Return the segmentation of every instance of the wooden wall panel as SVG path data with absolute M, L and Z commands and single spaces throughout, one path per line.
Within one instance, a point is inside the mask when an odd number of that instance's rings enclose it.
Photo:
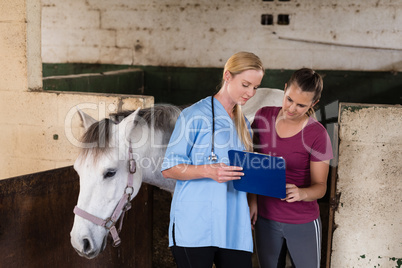
M 76 203 L 79 191 L 79 183 L 78 176 L 71 166 L 59 169 L 7 179 L 0 181 L 0 258 L 2 267 L 46 267 L 44 266 L 54 267 L 152 267 L 152 188 L 144 184 L 139 193 L 132 203 L 133 207 L 126 215 L 122 232 L 120 236 L 122 240 L 121 246 L 117 248 L 112 247 L 110 241 L 104 252 L 94 259 L 88 260 L 79 256 L 74 250 L 70 243 L 70 233 L 74 218 L 73 209 Z

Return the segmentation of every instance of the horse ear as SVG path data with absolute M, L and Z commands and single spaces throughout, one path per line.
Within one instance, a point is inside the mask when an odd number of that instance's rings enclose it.
M 128 134 L 132 131 L 135 125 L 135 119 L 137 115 L 140 110 L 140 108 L 137 109 L 137 110 L 132 113 L 128 116 L 123 119 L 119 124 L 119 132 L 121 132 L 121 134 L 125 134 L 127 129 L 128 131 L 127 135 Z
M 86 130 L 93 124 L 97 122 L 97 120 L 93 118 L 81 110 L 80 110 L 78 106 L 76 108 L 81 118 L 83 125 L 84 129 Z

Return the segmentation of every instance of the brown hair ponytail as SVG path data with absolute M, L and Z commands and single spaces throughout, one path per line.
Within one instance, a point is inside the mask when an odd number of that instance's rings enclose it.
M 319 102 L 323 88 L 323 81 L 321 76 L 313 70 L 308 68 L 302 68 L 293 73 L 293 74 L 287 83 L 287 86 L 294 84 L 298 86 L 303 92 L 314 92 L 313 103 Z M 313 107 L 310 107 L 306 114 L 309 116 L 315 116 L 315 112 Z

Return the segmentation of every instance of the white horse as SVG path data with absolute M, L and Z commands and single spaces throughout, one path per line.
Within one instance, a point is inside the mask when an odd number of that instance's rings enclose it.
M 109 231 L 114 239 L 114 245 L 118 245 L 120 241 L 115 224 L 129 207 L 130 202 L 137 194 L 143 182 L 153 185 L 170 192 L 174 192 L 175 180 L 165 179 L 160 172 L 163 159 L 169 139 L 180 111 L 177 107 L 169 105 L 157 105 L 152 108 L 138 110 L 130 114 L 117 114 L 108 119 L 97 121 L 79 110 L 84 127 L 86 130 L 82 140 L 85 147 L 75 162 L 74 167 L 80 178 L 80 191 L 76 207 L 74 211 L 75 215 L 73 227 L 71 233 L 71 243 L 79 255 L 90 259 L 95 257 L 105 249 Z M 283 91 L 275 89 L 258 89 L 256 94 L 242 109 L 251 122 L 258 108 L 265 106 L 280 106 L 283 98 Z

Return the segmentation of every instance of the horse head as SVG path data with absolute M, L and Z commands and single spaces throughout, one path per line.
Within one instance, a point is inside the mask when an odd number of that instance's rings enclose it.
M 142 168 L 135 168 L 135 159 L 132 158 L 131 147 L 132 138 L 136 136 L 133 131 L 142 133 L 141 126 L 138 122 L 139 109 L 118 122 L 107 119 L 97 121 L 83 112 L 79 111 L 85 130 L 82 140 L 83 149 L 74 164 L 74 168 L 79 175 L 80 189 L 77 205 L 74 211 L 75 215 L 73 227 L 71 233 L 71 243 L 79 255 L 90 259 L 95 257 L 105 249 L 109 230 L 114 238 L 111 227 L 124 211 L 126 203 L 136 196 L 141 186 L 142 180 Z M 124 207 L 118 212 L 117 207 Z

